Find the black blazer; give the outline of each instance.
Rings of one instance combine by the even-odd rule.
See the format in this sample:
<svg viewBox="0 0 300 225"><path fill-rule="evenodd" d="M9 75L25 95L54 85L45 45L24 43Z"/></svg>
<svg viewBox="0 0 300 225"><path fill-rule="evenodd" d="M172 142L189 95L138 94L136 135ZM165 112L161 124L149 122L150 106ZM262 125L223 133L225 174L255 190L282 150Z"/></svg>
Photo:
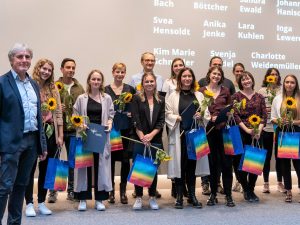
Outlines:
<svg viewBox="0 0 300 225"><path fill-rule="evenodd" d="M148 102L146 96L144 102L142 102L140 97L137 93L133 98L131 106L132 116L134 124L134 126L140 130L145 134L149 133L155 129L160 129L160 132L152 139L151 143L163 144L162 143L162 134L165 121L165 101L164 97L160 96L158 97L162 100L159 103L155 98L154 101L154 105L152 119L152 124L150 121L150 110ZM137 135L134 131L135 137L138 141L139 139Z"/></svg>
<svg viewBox="0 0 300 225"><path fill-rule="evenodd" d="M10 153L14 153L19 149L23 135L24 127L24 112L23 108L22 101L18 88L10 70L9 72L5 74L0 77L0 152ZM47 151L46 140L42 123L40 94L39 88L36 82L31 79L27 73L27 75L29 78L30 82L34 89L38 100L37 109L37 116L39 136L38 151L39 156L43 151Z"/></svg>

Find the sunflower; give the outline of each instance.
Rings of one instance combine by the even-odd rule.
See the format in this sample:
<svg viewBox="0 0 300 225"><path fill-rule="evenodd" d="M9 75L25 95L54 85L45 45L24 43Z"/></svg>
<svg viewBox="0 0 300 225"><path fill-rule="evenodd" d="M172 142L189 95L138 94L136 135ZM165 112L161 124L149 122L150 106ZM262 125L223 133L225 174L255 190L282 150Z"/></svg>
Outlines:
<svg viewBox="0 0 300 225"><path fill-rule="evenodd" d="M244 109L246 108L246 99L244 97L241 101L241 108Z"/></svg>
<svg viewBox="0 0 300 225"><path fill-rule="evenodd" d="M270 84L274 84L276 81L276 77L272 75L270 75L266 77L266 82Z"/></svg>
<svg viewBox="0 0 300 225"><path fill-rule="evenodd" d="M61 92L63 90L64 86L64 84L62 82L58 81L56 82L55 83L55 84L59 92Z"/></svg>
<svg viewBox="0 0 300 225"><path fill-rule="evenodd" d="M124 103L129 103L132 99L132 94L131 93L127 93L124 98Z"/></svg>
<svg viewBox="0 0 300 225"><path fill-rule="evenodd" d="M48 110L53 111L56 109L57 105L56 99L54 98L49 98L47 102L48 108Z"/></svg>
<svg viewBox="0 0 300 225"><path fill-rule="evenodd" d="M196 80L194 83L194 91L199 91L200 90L200 86Z"/></svg>
<svg viewBox="0 0 300 225"><path fill-rule="evenodd" d="M71 120L72 125L74 125L76 127L80 127L83 123L83 117L82 116L78 116L74 115L75 116L72 116L70 120Z"/></svg>
<svg viewBox="0 0 300 225"><path fill-rule="evenodd" d="M295 109L296 107L296 102L295 98L291 97L287 97L284 102L285 105L287 109Z"/></svg>
<svg viewBox="0 0 300 225"><path fill-rule="evenodd" d="M137 91L141 91L142 89L142 84L141 83L137 85L136 88Z"/></svg>
<svg viewBox="0 0 300 225"><path fill-rule="evenodd" d="M248 119L248 120L252 127L256 127L260 124L261 120L261 119L258 115L254 114L255 115L251 115Z"/></svg>
<svg viewBox="0 0 300 225"><path fill-rule="evenodd" d="M207 90L204 91L205 96L212 98L214 95L215 94L211 91Z"/></svg>

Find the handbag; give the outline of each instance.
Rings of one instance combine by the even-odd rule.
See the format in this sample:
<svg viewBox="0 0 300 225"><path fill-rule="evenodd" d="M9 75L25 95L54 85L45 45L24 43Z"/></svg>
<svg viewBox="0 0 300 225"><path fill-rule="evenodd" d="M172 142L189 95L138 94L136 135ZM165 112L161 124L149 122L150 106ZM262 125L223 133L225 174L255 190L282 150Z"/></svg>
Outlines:
<svg viewBox="0 0 300 225"><path fill-rule="evenodd" d="M123 150L123 145L122 141L121 134L120 130L118 130L113 126L110 133L110 137L111 151L114 151Z"/></svg>
<svg viewBox="0 0 300 225"><path fill-rule="evenodd" d="M138 186L145 187L150 187L152 184L158 168L158 165L154 164L154 162L152 159L150 147L145 146L144 149L144 154L143 156L139 154L136 157L133 164L128 176L127 181ZM150 158L146 157L146 151L148 151L150 156Z"/></svg>
<svg viewBox="0 0 300 225"><path fill-rule="evenodd" d="M279 158L298 159L300 158L299 155L299 150L300 142L299 144L300 137L300 133L298 132L279 132L278 139L278 150L277 157Z"/></svg>
<svg viewBox="0 0 300 225"><path fill-rule="evenodd" d="M197 127L196 122L194 120L195 128L190 130L185 133L186 139L186 143L187 149L188 159L194 160L198 160L203 157L209 154L210 152L209 146L207 140L205 128L200 126L201 127Z"/></svg>
<svg viewBox="0 0 300 225"><path fill-rule="evenodd" d="M260 147L255 147L251 145L245 145L244 148L244 154L242 155L239 167L239 171L240 170L254 174L259 175L263 174L262 173L266 157L267 151L268 150L262 149L258 148Z"/></svg>
<svg viewBox="0 0 300 225"><path fill-rule="evenodd" d="M242 141L239 127L236 125L232 126L229 126L225 127L222 131L224 147L224 151L226 155L236 155L243 154L244 152L243 144Z"/></svg>
<svg viewBox="0 0 300 225"><path fill-rule="evenodd" d="M72 168L79 168L92 167L93 165L93 153L91 152L85 151L83 148L83 143L82 138L72 137L70 139L69 156L68 160L69 162L69 166Z"/></svg>
<svg viewBox="0 0 300 225"><path fill-rule="evenodd" d="M67 186L68 172L69 167L68 162L60 159L55 158L55 155L54 158L49 158L47 168L45 179L44 188L46 189L58 191L65 191ZM61 150L57 150L57 152L59 151ZM57 154L58 153L54 154L57 155Z"/></svg>

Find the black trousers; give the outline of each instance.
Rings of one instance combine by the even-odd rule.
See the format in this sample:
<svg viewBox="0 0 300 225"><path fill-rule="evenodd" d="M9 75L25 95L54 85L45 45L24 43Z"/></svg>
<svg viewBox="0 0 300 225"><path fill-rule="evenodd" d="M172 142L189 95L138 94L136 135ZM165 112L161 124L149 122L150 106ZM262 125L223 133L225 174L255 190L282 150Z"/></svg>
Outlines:
<svg viewBox="0 0 300 225"><path fill-rule="evenodd" d="M210 177L211 193L216 195L220 174L222 172L222 178L224 189L224 193L227 195L231 195L231 190L233 178L232 171L232 157L225 154L224 149L224 145L223 141L222 130L217 129L213 128L207 136L207 138L210 150L209 159L210 173ZM214 123L209 122L206 129L208 132L214 125Z"/></svg>
<svg viewBox="0 0 300 225"><path fill-rule="evenodd" d="M291 161L292 161L297 175L298 181L298 187L300 187L299 181L300 181L299 176L300 178L300 160L298 159L290 159L278 158L279 162L280 160L281 169L283 174L284 184L286 190L291 190L292 188L291 166ZM278 138L276 138L275 141L275 152L277 156L278 150ZM297 132L300 132L300 127L296 126L294 126L294 130ZM277 128L276 131L276 137L278 137L280 130L281 132L280 128Z"/></svg>
<svg viewBox="0 0 300 225"><path fill-rule="evenodd" d="M263 131L262 134L262 138L263 148L267 150L266 160L264 166L263 170L263 174L264 182L269 182L270 164L272 156L274 140L274 132L269 132ZM274 154L275 156L275 165L277 177L277 181L280 182L282 182L282 178L283 176L280 163L280 160L278 160L277 155L278 154Z"/></svg>
<svg viewBox="0 0 300 225"><path fill-rule="evenodd" d="M94 169L94 199L98 201L107 200L109 196L109 192L104 191L98 191L98 173L99 157L99 153L93 153L94 162L94 166L93 167L87 167L87 191L75 192L74 194L74 198L80 200L88 200L92 199L92 168Z"/></svg>
<svg viewBox="0 0 300 225"><path fill-rule="evenodd" d="M74 169L69 167L68 176L68 183L67 192L69 193L73 193L74 191ZM75 137L76 135L76 133L72 132L65 131L64 134L64 140L68 156L69 154L70 141L71 137Z"/></svg>
<svg viewBox="0 0 300 225"><path fill-rule="evenodd" d="M38 132L29 132L31 133L24 134L18 151L14 153L7 153L1 152L0 155L0 221L0 225L2 224L2 220L6 207L8 200L8 211L7 224L21 224L22 214L22 210L26 187L27 187L30 177L30 173L36 160L37 156L37 146L40 141L38 136Z"/></svg>
<svg viewBox="0 0 300 225"><path fill-rule="evenodd" d="M254 174L250 173L240 170L239 173L239 178L244 191L247 192L253 192L254 190L257 179L258 176ZM252 143L252 136L247 133L241 129L240 129L242 140L244 145L251 145Z"/></svg>
<svg viewBox="0 0 300 225"><path fill-rule="evenodd" d="M181 178L175 178L175 184L180 186L184 186L186 182L189 190L190 188L191 187L195 187L196 179L195 173L196 165L197 160L192 160L188 159L187 149L186 144L186 139L184 133L181 137Z"/></svg>
<svg viewBox="0 0 300 225"><path fill-rule="evenodd" d="M38 203L40 203L45 202L48 189L44 189L45 177L46 175L49 158L54 158L57 148L55 137L55 133L53 133L51 137L46 139L47 141L47 145L48 153L47 157L44 161L40 161L38 164L39 169L38 182ZM25 196L25 198L26 204L33 203L33 199L34 179L34 174L36 169L37 161L38 160L36 160L30 175L30 178L29 183L26 189ZM59 157L59 155L56 156Z"/></svg>
<svg viewBox="0 0 300 225"><path fill-rule="evenodd" d="M137 143L134 144L133 153L133 162L138 154L143 155L144 151L144 145ZM149 196L151 197L155 197L155 194L157 186L157 172L151 185L148 189ZM136 185L134 185L137 198L138 197L142 197L143 195L143 187ZM151 147L151 151L152 159L155 160L156 156L156 150L152 148ZM161 144L157 144L151 143L153 145L157 147L162 149L162 145ZM148 150L146 153L146 157L149 157Z"/></svg>
<svg viewBox="0 0 300 225"><path fill-rule="evenodd" d="M130 153L133 151L131 150L132 144L126 139L122 139L123 146L123 150L117 151L112 151L111 154L111 167L112 185L114 189L115 181L114 183L115 173L115 162L120 161L121 163L121 169L120 173L121 177L121 183L127 184L127 179L130 169L130 163L129 158L130 160ZM121 130L121 135L126 136L128 136L128 133L125 132L129 130Z"/></svg>

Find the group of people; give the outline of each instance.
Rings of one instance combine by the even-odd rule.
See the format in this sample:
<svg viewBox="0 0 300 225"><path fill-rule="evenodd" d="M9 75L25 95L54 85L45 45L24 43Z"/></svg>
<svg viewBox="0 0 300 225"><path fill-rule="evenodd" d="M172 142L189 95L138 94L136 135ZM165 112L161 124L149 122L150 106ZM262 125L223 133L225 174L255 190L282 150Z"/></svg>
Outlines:
<svg viewBox="0 0 300 225"><path fill-rule="evenodd" d="M282 117L286 99L292 97L297 102L292 115L292 129L296 132L300 132L300 92L297 77L291 74L285 76L282 82L279 71L275 68L268 69L264 78L262 88L256 92L254 75L246 71L242 63L235 63L233 70L236 80L232 82L224 76L222 59L217 56L211 58L206 76L198 81L192 69L185 66L183 58L174 58L171 67L171 76L164 81L162 77L154 72L155 58L154 53L146 52L140 57L143 71L133 76L130 85L125 83L126 67L125 63L115 63L112 68L113 82L105 86L105 77L100 70L94 69L87 75L86 91L75 78L76 60L69 58L63 59L60 70L63 76L57 80L64 86L64 95L54 83L54 65L49 59L39 59L34 68L31 78L27 72L31 64L33 52L26 44L15 44L8 54L12 70L0 77L0 222L8 203L8 224L21 224L23 199L26 199L26 216L36 216L33 201L33 189L35 168L37 164L39 169L38 182L38 209L41 214L49 215L53 213L45 204L47 191L44 187L46 172L49 158L55 157L57 150L65 147L69 151L70 139L78 134L75 128L67 125L72 115L88 117L90 122L105 126L107 135L103 153L93 153L94 162L93 167L69 169L67 199L79 201L78 210L84 212L87 208L87 200L92 199L92 187L94 187L95 209L102 211L106 209L103 201L108 200L111 204L115 203L115 161L121 161L120 192L120 200L122 204L128 204L128 198L126 194L127 179L130 169L130 158L134 161L138 153L155 159L157 151L153 148L145 152L145 146L154 146L163 150L163 130L166 123L168 143L165 149L172 159L168 163L168 178L172 180L172 196L176 198L174 207L180 209L184 208L183 197L187 196L187 202L196 208L202 208L202 203L196 198L196 177L201 175L203 192L209 195L206 205L212 206L218 203L217 194L222 180L226 206L233 207L235 203L232 197L233 175L234 170L237 182L234 187L241 185L245 201L256 202L260 199L254 192L257 175L239 170L241 155L225 155L222 129L226 126L226 122L218 123L217 118L224 108L237 102L243 102L243 107L227 115L240 128L241 138L244 145L258 144L268 151L263 172L264 184L263 193L270 193L269 183L270 163L273 152L275 153L278 190L286 193L285 202L292 202L291 160L277 157L277 138L282 122L288 124ZM193 160L188 157L186 134L194 124L200 124L205 130L210 153L199 160ZM121 113L129 125L120 130L122 136L130 139L122 139L123 151L111 151L109 132L118 126L117 113ZM157 189L157 173L151 185L148 189L150 209L159 210L157 199L161 196ZM135 185L133 195L136 199L133 207L135 211L143 208L143 187ZM196 102L200 107L206 95L210 95L213 101L204 108L192 106L192 118L187 118L184 113ZM128 93L133 96L131 101L126 103L121 112L116 103L123 93ZM41 105L46 102L53 97L58 105L53 111L41 110ZM253 114L261 118L257 129L253 128L248 119ZM58 193L54 191L49 191L48 202L55 203ZM298 175L300 171L298 159L292 159L293 164ZM271 83L266 79L271 75L275 77L275 81Z"/></svg>

